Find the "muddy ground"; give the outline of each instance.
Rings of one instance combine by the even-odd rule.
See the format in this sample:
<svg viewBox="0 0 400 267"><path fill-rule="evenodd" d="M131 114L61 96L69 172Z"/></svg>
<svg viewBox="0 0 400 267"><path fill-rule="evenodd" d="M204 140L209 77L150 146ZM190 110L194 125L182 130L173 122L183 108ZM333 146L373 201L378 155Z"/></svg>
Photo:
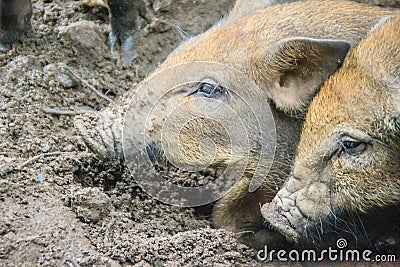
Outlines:
<svg viewBox="0 0 400 267"><path fill-rule="evenodd" d="M260 265L255 258L256 251L238 243L234 234L210 228L210 206L203 209L183 209L162 204L147 196L128 175L116 176L101 164L95 164L98 160L87 148L75 131L72 115L55 115L53 109L77 113L98 111L106 107L109 101L96 95L89 87L94 87L114 101L129 90L134 90L136 84L152 71L181 41L181 29L190 35L204 31L228 12L234 1L230 0L211 1L201 0L154 1L157 17L168 23L159 28L151 28L146 20L141 20L138 35L138 60L127 69L120 66L117 56L111 55L107 47L107 40L110 29L107 9L100 5L88 6L85 1L63 0L38 0L33 3L32 33L22 42L17 43L9 53L0 55L0 266L58 266L183 265Z"/></svg>

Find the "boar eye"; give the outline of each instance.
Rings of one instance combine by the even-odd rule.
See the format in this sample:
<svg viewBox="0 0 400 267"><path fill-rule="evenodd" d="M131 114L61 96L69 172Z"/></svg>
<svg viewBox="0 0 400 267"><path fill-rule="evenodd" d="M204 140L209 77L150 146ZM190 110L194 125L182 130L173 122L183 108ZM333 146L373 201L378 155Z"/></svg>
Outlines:
<svg viewBox="0 0 400 267"><path fill-rule="evenodd" d="M217 98L221 95L225 93L226 91L223 87L216 83L212 83L202 82L196 86L195 90L192 94L200 95L211 98Z"/></svg>
<svg viewBox="0 0 400 267"><path fill-rule="evenodd" d="M367 145L365 142L351 141L342 141L341 143L342 149L342 153L345 153L349 155L354 156L358 155L365 151L367 147Z"/></svg>

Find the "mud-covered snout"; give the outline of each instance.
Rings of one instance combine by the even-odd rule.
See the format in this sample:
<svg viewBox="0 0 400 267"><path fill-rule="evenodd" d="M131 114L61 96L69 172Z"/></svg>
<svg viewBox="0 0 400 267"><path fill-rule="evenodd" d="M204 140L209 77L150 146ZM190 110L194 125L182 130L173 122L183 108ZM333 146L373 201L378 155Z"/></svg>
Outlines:
<svg viewBox="0 0 400 267"><path fill-rule="evenodd" d="M304 179L300 179L292 175L277 194L271 203L268 203L262 206L261 211L264 218L276 229L286 236L287 240L293 242L299 242L305 232L311 227L327 218L330 212L330 191L328 185L324 183L316 181L314 182Z"/></svg>

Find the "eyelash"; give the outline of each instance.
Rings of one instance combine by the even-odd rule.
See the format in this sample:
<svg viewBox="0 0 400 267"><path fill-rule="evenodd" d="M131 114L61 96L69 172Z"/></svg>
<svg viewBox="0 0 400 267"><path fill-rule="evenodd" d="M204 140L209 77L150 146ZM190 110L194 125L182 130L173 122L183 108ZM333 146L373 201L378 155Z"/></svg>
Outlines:
<svg viewBox="0 0 400 267"><path fill-rule="evenodd" d="M202 95L203 96L211 98L217 98L223 94L227 93L226 89L218 84L214 84L205 82L202 82L197 85L195 90L192 94Z"/></svg>
<svg viewBox="0 0 400 267"><path fill-rule="evenodd" d="M368 144L364 142L352 141L342 141L341 144L340 155L344 153L349 154L347 155L354 156L359 155L365 151L367 149L368 145Z"/></svg>

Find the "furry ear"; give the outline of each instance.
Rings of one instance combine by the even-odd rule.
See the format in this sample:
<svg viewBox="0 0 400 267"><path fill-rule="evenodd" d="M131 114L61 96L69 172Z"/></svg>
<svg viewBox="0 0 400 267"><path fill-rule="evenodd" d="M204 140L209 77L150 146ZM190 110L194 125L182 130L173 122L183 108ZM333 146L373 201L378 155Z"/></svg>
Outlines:
<svg viewBox="0 0 400 267"><path fill-rule="evenodd" d="M278 0L237 0L230 15L230 18L240 18L253 12L258 9L260 9L268 7L277 4Z"/></svg>
<svg viewBox="0 0 400 267"><path fill-rule="evenodd" d="M351 46L350 42L343 40L319 39L301 38L289 38L278 41L269 46L267 52L257 59L252 72L258 75L268 94L276 104L276 106L284 111L291 112L304 111L325 80L341 66Z"/></svg>

